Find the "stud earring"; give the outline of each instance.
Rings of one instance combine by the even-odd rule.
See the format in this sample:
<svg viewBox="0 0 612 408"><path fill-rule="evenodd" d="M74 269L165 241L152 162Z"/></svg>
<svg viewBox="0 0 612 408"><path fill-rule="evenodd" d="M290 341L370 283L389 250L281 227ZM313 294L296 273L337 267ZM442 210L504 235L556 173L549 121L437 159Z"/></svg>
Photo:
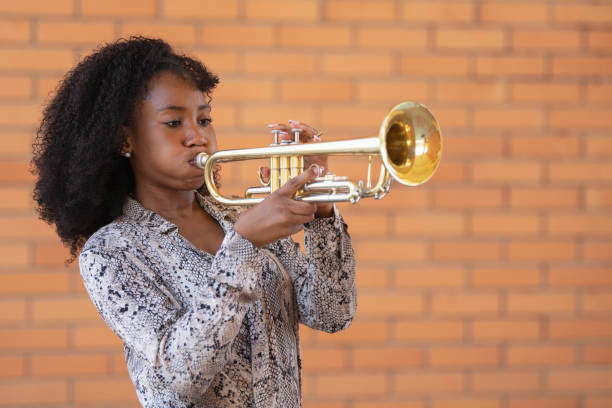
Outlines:
<svg viewBox="0 0 612 408"><path fill-rule="evenodd" d="M126 152L122 155L124 155L124 157L129 158L131 157L131 153L130 152Z"/></svg>

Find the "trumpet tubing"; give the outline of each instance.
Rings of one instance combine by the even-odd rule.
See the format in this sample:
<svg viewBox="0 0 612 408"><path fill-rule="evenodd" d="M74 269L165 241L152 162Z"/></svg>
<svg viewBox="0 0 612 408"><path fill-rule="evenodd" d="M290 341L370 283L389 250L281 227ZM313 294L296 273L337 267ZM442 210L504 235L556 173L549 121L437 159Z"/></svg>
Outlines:
<svg viewBox="0 0 612 408"><path fill-rule="evenodd" d="M439 164L442 148L442 136L437 122L429 110L423 105L413 102L403 102L392 109L382 122L378 136L329 142L299 144L299 129L294 129L294 141L284 141L278 144L278 136L273 144L267 147L218 151L211 155L200 153L195 158L196 165L204 169L206 185L212 197L227 205L254 205L266 198L253 196L273 193L289 180L303 171L304 156L315 155L369 155L369 163L367 181L351 182L345 177L340 177L330 174L317 178L296 194L295 199L312 202L339 202L346 201L354 203L365 197L381 198L388 193L392 179L409 186L414 186L424 183L432 177ZM270 180L261 186L247 189L244 198L229 198L220 194L214 182L213 170L216 163L246 160L253 159L270 159ZM372 187L371 173L372 157L380 157L382 161L378 183Z"/></svg>

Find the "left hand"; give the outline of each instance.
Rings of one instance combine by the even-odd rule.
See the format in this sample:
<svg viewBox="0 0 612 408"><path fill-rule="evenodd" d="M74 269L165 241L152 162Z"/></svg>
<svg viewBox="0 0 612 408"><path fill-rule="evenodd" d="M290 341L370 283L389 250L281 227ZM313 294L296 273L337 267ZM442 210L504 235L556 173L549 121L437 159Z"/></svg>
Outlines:
<svg viewBox="0 0 612 408"><path fill-rule="evenodd" d="M280 130L284 133L279 134L279 140L293 140L294 136L290 129L295 128L303 129L300 135L300 143L315 143L320 142L322 133L316 129L304 123L297 121L289 120L289 124L281 123L268 124L269 130ZM328 155L318 155L316 156L304 156L304 169L308 169L313 164L317 164L320 168L320 177L324 176L328 170ZM317 210L315 214L318 218L330 217L333 213L333 203L317 203ZM263 166L260 170L263 180L269 180L270 169Z"/></svg>

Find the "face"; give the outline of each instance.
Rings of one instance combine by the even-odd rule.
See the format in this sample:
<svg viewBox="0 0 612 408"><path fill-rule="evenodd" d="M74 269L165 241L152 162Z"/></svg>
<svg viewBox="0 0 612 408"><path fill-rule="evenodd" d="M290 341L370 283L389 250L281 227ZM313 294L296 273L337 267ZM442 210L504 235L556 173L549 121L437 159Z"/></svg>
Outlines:
<svg viewBox="0 0 612 408"><path fill-rule="evenodd" d="M137 108L134 128L128 130L127 151L131 152L130 162L134 172L136 185L171 190L191 190L199 188L204 182L203 171L194 164L193 159L199 153L204 152L210 154L217 150L216 137L211 122L210 109L206 96L189 81L171 73L160 73L151 80L146 97Z"/></svg>

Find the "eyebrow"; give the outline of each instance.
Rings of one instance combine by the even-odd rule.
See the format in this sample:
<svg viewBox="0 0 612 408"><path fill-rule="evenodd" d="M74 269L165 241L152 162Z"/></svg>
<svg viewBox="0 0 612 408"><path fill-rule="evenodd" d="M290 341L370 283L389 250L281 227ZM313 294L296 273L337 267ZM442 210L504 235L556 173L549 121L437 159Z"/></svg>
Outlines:
<svg viewBox="0 0 612 408"><path fill-rule="evenodd" d="M160 112L165 110L184 111L186 110L186 108L181 106L173 105L169 105L157 110ZM203 105L198 106L198 111L201 110L209 109L211 107L207 104L203 104Z"/></svg>

